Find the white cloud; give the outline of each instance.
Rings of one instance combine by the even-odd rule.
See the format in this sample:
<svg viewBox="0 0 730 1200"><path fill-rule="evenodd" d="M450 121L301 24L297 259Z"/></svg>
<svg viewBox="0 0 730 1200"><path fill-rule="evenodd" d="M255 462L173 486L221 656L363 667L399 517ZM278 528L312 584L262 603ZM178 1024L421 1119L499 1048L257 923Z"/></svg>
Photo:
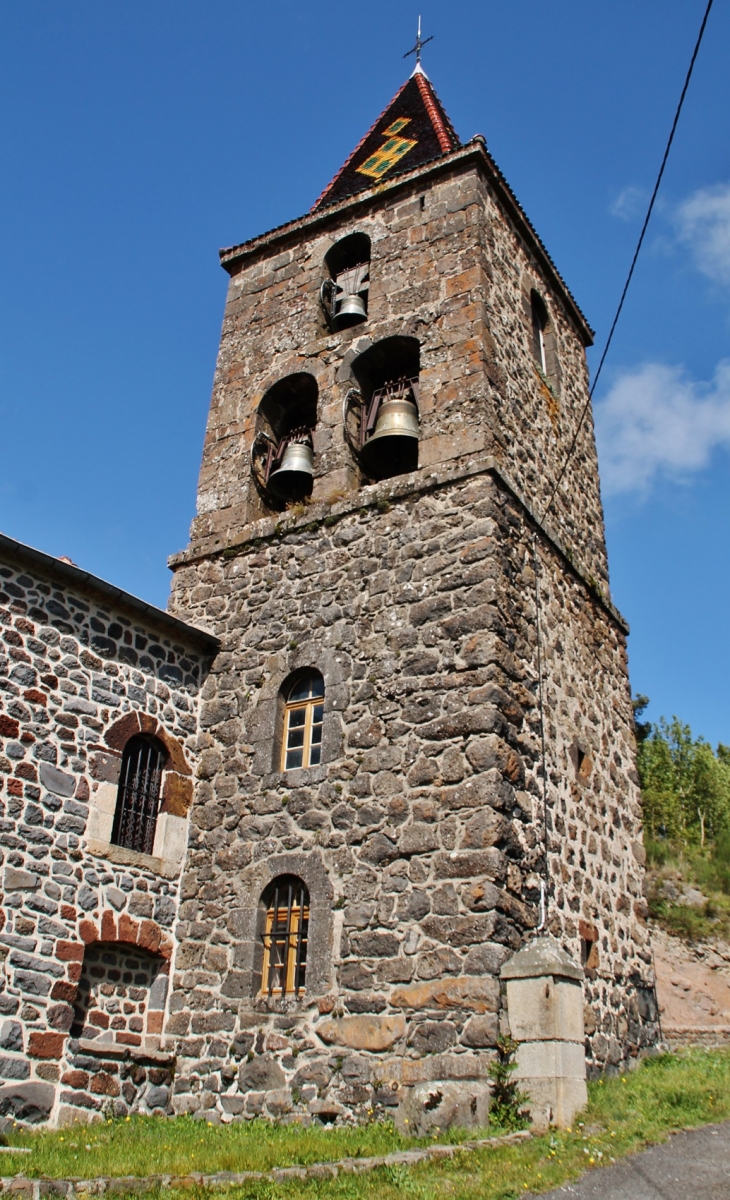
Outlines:
<svg viewBox="0 0 730 1200"><path fill-rule="evenodd" d="M610 207L610 211L612 215L627 222L634 221L644 210L647 197L643 189L635 186L626 186L619 194Z"/></svg>
<svg viewBox="0 0 730 1200"><path fill-rule="evenodd" d="M694 193L678 207L675 218L679 240L691 249L697 268L715 282L730 286L730 184L720 184Z"/></svg>
<svg viewBox="0 0 730 1200"><path fill-rule="evenodd" d="M649 362L618 376L605 398L596 404L595 417L604 493L648 492L652 483L661 478L682 479L706 466L713 450L720 447L730 448L730 359L718 363L713 380L706 384L691 380L682 368Z"/></svg>

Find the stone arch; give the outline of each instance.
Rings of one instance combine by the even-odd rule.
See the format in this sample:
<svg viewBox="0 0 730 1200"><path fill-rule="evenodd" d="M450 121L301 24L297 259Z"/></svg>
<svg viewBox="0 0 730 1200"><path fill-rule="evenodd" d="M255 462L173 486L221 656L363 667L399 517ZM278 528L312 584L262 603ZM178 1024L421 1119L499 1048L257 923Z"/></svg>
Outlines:
<svg viewBox="0 0 730 1200"><path fill-rule="evenodd" d="M229 971L220 989L223 996L236 997L253 1008L262 1003L276 1006L277 1001L267 1001L259 996L263 961L263 947L260 936L262 929L262 898L270 884L279 876L295 876L303 882L309 895L309 916L306 1001L328 992L331 982L334 930L332 906L334 890L324 863L317 851L274 855L243 872L242 882L244 904L230 915L236 928L238 945L237 954L241 969Z"/></svg>
<svg viewBox="0 0 730 1200"><path fill-rule="evenodd" d="M112 909L104 909L99 923L86 917L79 922L78 941L58 941L56 949L56 958L67 965L67 981L59 980L54 984L51 994L51 1000L70 1006L75 1003L87 947L100 943L113 944L133 948L157 956L167 964L171 961L173 949L172 937L153 919L136 920L124 912L117 914ZM58 1014L59 1029L63 1026L62 1014Z"/></svg>
<svg viewBox="0 0 730 1200"><path fill-rule="evenodd" d="M135 942L98 940L86 946L74 1003L74 1016L70 1031L72 1037L81 1037L145 1050L151 1037L158 1046L162 1027L169 975L169 958L141 947Z"/></svg>
<svg viewBox="0 0 730 1200"><path fill-rule="evenodd" d="M246 713L246 737L254 746L253 773L258 776L281 772L275 749L280 746L283 727L283 686L293 681L297 674L312 669L312 663L324 679L326 700L325 705L322 751L322 763L331 761L340 755L343 742L342 714L349 704L350 693L348 679L350 669L350 657L346 650L335 650L307 638L287 655L287 661L282 671L271 675L259 690L255 702ZM300 768L316 778L320 767Z"/></svg>
<svg viewBox="0 0 730 1200"><path fill-rule="evenodd" d="M266 390L257 408L256 426L257 430L263 430L278 441L289 433L295 426L306 425L313 429L317 423L317 414L319 390L317 379L310 372L298 371L279 378Z"/></svg>
<svg viewBox="0 0 730 1200"><path fill-rule="evenodd" d="M141 733L155 737L164 747L168 757L163 771L162 800L160 811L179 817L186 817L193 797L192 771L181 743L168 732L162 724L153 717L145 713L131 712L116 720L104 734L104 740L109 751L103 755L105 761L99 762L101 755L97 755L91 772L105 781L117 783L124 747L131 737Z"/></svg>
<svg viewBox="0 0 730 1200"><path fill-rule="evenodd" d="M325 276L320 295L328 327L338 330L350 328L367 320L370 281L371 239L365 232L355 231L347 234L334 243L325 254L323 263Z"/></svg>
<svg viewBox="0 0 730 1200"><path fill-rule="evenodd" d="M167 998L172 950L171 937L153 920L136 921L127 914L104 910L100 922L84 919L79 926L80 943L63 943L64 951L59 957L70 958L68 974L73 983L56 984L54 990L62 986L64 1004L56 1004L53 1014L56 1029L63 1009L63 1029L71 1035L56 1056L62 1059L60 1121L88 1120L89 1114L109 1108L119 1117L131 1111L156 1112L169 1110L174 1058L162 1050L161 1041Z"/></svg>

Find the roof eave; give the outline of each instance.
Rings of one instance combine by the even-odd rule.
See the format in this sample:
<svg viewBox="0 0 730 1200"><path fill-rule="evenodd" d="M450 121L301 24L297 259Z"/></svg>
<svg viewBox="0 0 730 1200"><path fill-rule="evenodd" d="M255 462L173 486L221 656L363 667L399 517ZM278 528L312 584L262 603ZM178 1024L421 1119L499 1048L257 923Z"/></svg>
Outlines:
<svg viewBox="0 0 730 1200"><path fill-rule="evenodd" d="M359 192L339 202L316 210L237 245L222 249L219 253L221 264L230 275L238 272L244 261L290 240L304 230L313 230L330 224L344 213L357 210L409 186L416 180L434 177L462 164L479 166L490 180L521 235L536 257L555 289L561 296L585 346L593 345L593 331L503 174L490 154L482 137L478 136L464 146L372 188Z"/></svg>
<svg viewBox="0 0 730 1200"><path fill-rule="evenodd" d="M160 609L80 568L0 533L0 552L36 567L62 582L96 594L113 602L121 608L144 617L151 623L166 629L182 640L200 645L206 653L213 655L220 649L220 640L210 633L195 626L190 625L164 610Z"/></svg>

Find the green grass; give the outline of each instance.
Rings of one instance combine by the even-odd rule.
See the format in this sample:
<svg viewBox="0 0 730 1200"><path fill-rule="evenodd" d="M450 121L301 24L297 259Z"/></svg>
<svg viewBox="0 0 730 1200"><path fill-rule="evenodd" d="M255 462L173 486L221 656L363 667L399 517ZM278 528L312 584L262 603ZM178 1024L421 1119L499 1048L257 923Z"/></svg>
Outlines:
<svg viewBox="0 0 730 1200"><path fill-rule="evenodd" d="M405 1195L418 1200L512 1200L528 1191L541 1193L651 1143L662 1141L671 1131L730 1118L730 1052L696 1050L646 1060L639 1069L625 1076L590 1084L590 1105L573 1130L556 1132L513 1146L459 1153L454 1158L412 1167L387 1167L359 1177L342 1175L335 1180L298 1180L281 1185L258 1180L225 1193L232 1200L395 1200ZM356 1129L323 1129L277 1128L260 1123L224 1128L202 1127L185 1118L172 1121L137 1118L127 1122L55 1132L13 1134L14 1143L34 1146L33 1156L3 1156L8 1161L3 1174L28 1173L32 1157L35 1174L65 1176L101 1173L173 1173L186 1171L243 1170L330 1160L346 1155L382 1153L416 1143L397 1137L390 1126L375 1124Z"/></svg>
<svg viewBox="0 0 730 1200"><path fill-rule="evenodd" d="M389 1122L375 1122L355 1127L330 1128L321 1126L276 1125L264 1120L215 1127L187 1116L173 1118L135 1116L126 1119L76 1125L60 1130L16 1131L8 1137L12 1145L32 1148L32 1155L2 1154L0 1173L8 1175L20 1172L29 1177L93 1177L105 1175L210 1174L220 1171L266 1171L276 1167L311 1164L349 1157L370 1157L427 1144L434 1138L417 1139L400 1136ZM477 1135L473 1130L448 1130L439 1139L453 1144ZM491 1131L479 1131L482 1136L490 1136Z"/></svg>

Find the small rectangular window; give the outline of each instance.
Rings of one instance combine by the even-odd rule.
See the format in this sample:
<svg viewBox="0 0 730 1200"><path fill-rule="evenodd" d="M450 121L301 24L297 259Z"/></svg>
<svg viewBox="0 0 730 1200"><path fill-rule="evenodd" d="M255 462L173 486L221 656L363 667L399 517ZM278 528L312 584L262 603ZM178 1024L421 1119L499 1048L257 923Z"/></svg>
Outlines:
<svg viewBox="0 0 730 1200"><path fill-rule="evenodd" d="M546 307L541 297L533 290L531 294L531 307L533 342L533 355L542 373L547 374L547 364L545 342L545 333L548 322L548 315Z"/></svg>

